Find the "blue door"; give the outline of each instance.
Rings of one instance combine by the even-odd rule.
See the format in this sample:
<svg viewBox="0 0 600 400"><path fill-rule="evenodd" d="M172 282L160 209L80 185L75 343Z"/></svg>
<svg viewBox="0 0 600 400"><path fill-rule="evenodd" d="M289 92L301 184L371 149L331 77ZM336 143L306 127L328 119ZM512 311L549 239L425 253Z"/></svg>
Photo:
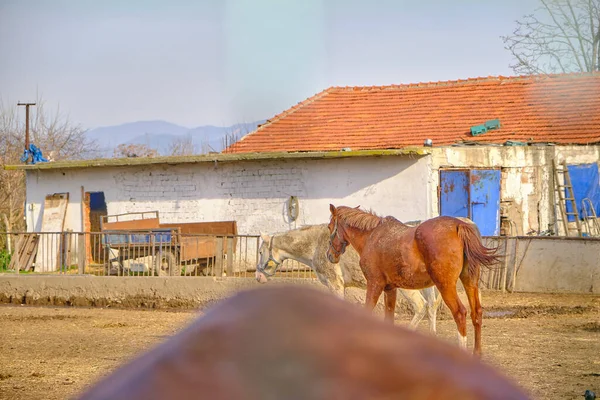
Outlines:
<svg viewBox="0 0 600 400"><path fill-rule="evenodd" d="M462 217L470 217L469 202L469 170L441 170L440 203L440 214L445 216Z"/></svg>
<svg viewBox="0 0 600 400"><path fill-rule="evenodd" d="M487 236L495 236L499 235L500 221L500 170L478 170L470 171L471 218L479 228L482 235Z"/></svg>
<svg viewBox="0 0 600 400"><path fill-rule="evenodd" d="M499 235L500 225L500 169L477 170L442 170L440 174L440 215L459 217L468 217L476 223L482 235L487 236L494 236Z"/></svg>

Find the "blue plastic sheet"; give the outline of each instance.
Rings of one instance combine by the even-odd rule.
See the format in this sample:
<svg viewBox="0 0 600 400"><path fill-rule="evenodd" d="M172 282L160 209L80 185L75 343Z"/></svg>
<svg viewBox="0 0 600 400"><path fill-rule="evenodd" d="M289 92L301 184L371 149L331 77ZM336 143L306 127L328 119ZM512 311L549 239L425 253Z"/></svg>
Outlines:
<svg viewBox="0 0 600 400"><path fill-rule="evenodd" d="M583 217L582 204L582 200L585 198L589 198L596 212L600 211L600 182L598 166L595 162L594 164L567 165L573 189L574 195L578 211L580 217ZM572 212L571 202L567 201L567 212ZM575 220L573 216L569 216L568 220L571 222ZM565 190L565 197L570 197L566 188Z"/></svg>
<svg viewBox="0 0 600 400"><path fill-rule="evenodd" d="M21 162L27 162L31 157L31 164L35 164L39 162L48 162L48 160L47 159L43 157L41 150L36 146L34 144L30 144L28 149L25 149L23 154L21 158Z"/></svg>

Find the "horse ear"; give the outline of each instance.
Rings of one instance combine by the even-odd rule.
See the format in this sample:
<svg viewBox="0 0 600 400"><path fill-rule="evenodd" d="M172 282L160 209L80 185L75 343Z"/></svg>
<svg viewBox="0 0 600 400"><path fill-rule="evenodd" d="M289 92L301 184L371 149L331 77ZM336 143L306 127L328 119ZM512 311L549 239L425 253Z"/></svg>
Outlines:
<svg viewBox="0 0 600 400"><path fill-rule="evenodd" d="M359 205L355 207L355 209L359 209L360 207L360 205Z"/></svg>
<svg viewBox="0 0 600 400"><path fill-rule="evenodd" d="M334 215L336 210L336 207L332 204L330 204L330 211L332 215Z"/></svg>
<svg viewBox="0 0 600 400"><path fill-rule="evenodd" d="M270 236L261 232L260 231L260 236L263 241L265 242L269 242L270 238Z"/></svg>

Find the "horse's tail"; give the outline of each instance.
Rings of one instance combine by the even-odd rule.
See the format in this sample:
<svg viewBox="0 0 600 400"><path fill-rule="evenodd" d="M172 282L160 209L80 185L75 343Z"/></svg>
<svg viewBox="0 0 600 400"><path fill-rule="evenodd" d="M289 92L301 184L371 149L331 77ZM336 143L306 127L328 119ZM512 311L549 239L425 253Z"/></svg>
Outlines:
<svg viewBox="0 0 600 400"><path fill-rule="evenodd" d="M483 245L478 229L475 224L469 224L461 222L457 227L457 232L460 239L463 243L465 259L468 262L469 276L477 276L480 266L490 268L499 262L501 258L497 253L498 247L493 248L489 248Z"/></svg>

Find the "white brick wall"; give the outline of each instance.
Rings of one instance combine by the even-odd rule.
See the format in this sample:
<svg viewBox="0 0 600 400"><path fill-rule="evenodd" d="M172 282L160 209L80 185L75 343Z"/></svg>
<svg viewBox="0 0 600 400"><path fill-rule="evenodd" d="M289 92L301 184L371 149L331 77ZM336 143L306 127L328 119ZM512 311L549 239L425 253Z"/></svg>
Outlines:
<svg viewBox="0 0 600 400"><path fill-rule="evenodd" d="M369 207L381 214L409 220L426 218L428 206L428 164L425 158L390 157L323 160L295 160L250 162L189 164L169 166L138 166L56 171L31 171L27 173L28 191L28 203L35 208L27 214L28 229L39 229L41 219L40 208L47 193L70 192L70 198L66 227L77 231L81 230L81 186L87 191L104 191L109 214L158 210L162 222L177 222L237 220L239 233L246 234L281 231L303 225L327 222L329 217L329 204ZM290 196L298 196L300 204L299 220L291 222L287 214L287 202Z"/></svg>

